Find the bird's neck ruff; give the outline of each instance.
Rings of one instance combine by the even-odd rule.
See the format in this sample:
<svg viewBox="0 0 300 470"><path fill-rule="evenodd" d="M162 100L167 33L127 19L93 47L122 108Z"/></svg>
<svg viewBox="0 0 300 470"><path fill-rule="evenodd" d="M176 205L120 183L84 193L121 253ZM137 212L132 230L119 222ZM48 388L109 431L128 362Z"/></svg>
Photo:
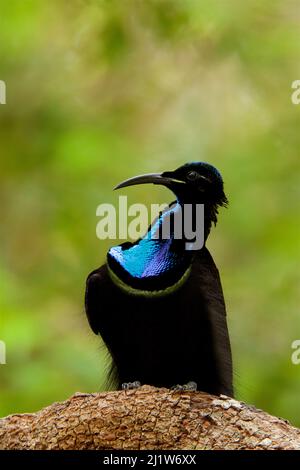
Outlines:
<svg viewBox="0 0 300 470"><path fill-rule="evenodd" d="M175 208L171 208L158 217L158 218L150 227L146 235L142 238L133 243L125 243L111 248L107 255L108 271L113 282L120 289L130 295L149 297L159 297L170 294L178 290L185 282L188 278L190 273L194 252L185 249L186 239L174 239L174 233L170 233L170 237L166 239L156 236L161 232L163 225L171 211L175 211L179 208L176 205Z"/></svg>

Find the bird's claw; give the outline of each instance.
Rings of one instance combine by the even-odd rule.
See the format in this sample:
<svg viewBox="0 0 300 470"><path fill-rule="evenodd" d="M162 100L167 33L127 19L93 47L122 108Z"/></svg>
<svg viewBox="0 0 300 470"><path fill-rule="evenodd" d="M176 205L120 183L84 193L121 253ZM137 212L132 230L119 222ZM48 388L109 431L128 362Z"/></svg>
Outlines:
<svg viewBox="0 0 300 470"><path fill-rule="evenodd" d="M187 384L181 385L178 384L171 387L171 390L176 391L197 391L197 383L193 381L189 381Z"/></svg>
<svg viewBox="0 0 300 470"><path fill-rule="evenodd" d="M135 389L141 387L141 382L137 381L133 381L135 382L122 383L122 390L126 390Z"/></svg>

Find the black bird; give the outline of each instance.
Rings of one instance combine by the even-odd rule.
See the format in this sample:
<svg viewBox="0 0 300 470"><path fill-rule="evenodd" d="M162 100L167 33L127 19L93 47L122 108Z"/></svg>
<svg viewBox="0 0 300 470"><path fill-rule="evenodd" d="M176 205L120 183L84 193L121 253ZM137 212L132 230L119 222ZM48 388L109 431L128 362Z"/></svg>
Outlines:
<svg viewBox="0 0 300 470"><path fill-rule="evenodd" d="M153 222L145 236L133 243L127 242L108 250L106 263L87 277L85 303L89 324L95 334L100 334L112 357L111 377L117 382L119 388L131 388L142 384L181 389L198 389L209 393L233 396L231 351L226 319L226 309L218 270L205 244L213 223L217 223L218 207L227 205L222 178L216 167L204 162L192 162L184 165L173 171L134 177L118 185L115 189L137 184L151 183L164 185L176 195L176 201ZM189 203L195 211L196 205L204 204L204 246L196 251L189 249L185 238L176 239L173 225L170 239L154 238L153 233L157 234L170 214L185 208Z"/></svg>

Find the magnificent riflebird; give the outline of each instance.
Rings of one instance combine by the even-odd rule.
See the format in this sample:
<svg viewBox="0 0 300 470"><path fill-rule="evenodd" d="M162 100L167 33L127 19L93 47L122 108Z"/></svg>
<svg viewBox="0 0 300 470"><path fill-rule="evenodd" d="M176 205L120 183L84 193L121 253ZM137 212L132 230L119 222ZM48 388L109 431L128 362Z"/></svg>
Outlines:
<svg viewBox="0 0 300 470"><path fill-rule="evenodd" d="M175 194L176 201L158 216L143 237L134 242L127 242L109 249L105 264L91 273L87 279L85 299L86 311L90 326L95 334L100 334L111 356L112 364L110 374L119 388L129 388L145 384L167 388L199 390L217 395L222 394L233 396L231 350L227 325L225 303L219 273L211 255L205 245L212 226L217 224L218 207L227 205L222 176L215 167L205 162L194 162L183 165L174 171L136 176L121 183L115 189L124 188L131 185L151 183L165 186ZM188 244L184 234L180 237L175 237L174 222L167 238L157 235L170 215L191 206L193 215L198 205L202 205L204 217L203 243L200 249L193 250L193 245Z"/></svg>

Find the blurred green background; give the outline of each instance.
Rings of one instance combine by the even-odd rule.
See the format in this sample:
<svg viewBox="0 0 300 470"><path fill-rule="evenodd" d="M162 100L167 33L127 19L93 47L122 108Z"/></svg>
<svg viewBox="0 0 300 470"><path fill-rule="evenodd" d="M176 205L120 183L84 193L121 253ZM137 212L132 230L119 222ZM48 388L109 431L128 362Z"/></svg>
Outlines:
<svg viewBox="0 0 300 470"><path fill-rule="evenodd" d="M0 78L7 84L7 105L0 105L0 196L1 200L0 337L7 345L7 365L0 365L0 415L36 410L56 400L63 400L77 391L102 391L105 374L105 354L98 338L90 332L84 313L83 300L86 275L104 261L106 251L112 242L96 239L96 208L101 202L117 203L118 195L111 188L121 180L139 173L170 170L190 160L209 161L221 170L230 204L228 210L221 210L218 227L212 231L208 245L221 272L228 312L234 359L236 397L299 424L300 367L291 363L291 342L300 338L299 211L299 181L300 107L291 103L291 83L300 77L300 5L298 1L254 0L249 1L145 0L0 0ZM140 186L126 191L132 202L170 202L172 197L165 188Z"/></svg>

